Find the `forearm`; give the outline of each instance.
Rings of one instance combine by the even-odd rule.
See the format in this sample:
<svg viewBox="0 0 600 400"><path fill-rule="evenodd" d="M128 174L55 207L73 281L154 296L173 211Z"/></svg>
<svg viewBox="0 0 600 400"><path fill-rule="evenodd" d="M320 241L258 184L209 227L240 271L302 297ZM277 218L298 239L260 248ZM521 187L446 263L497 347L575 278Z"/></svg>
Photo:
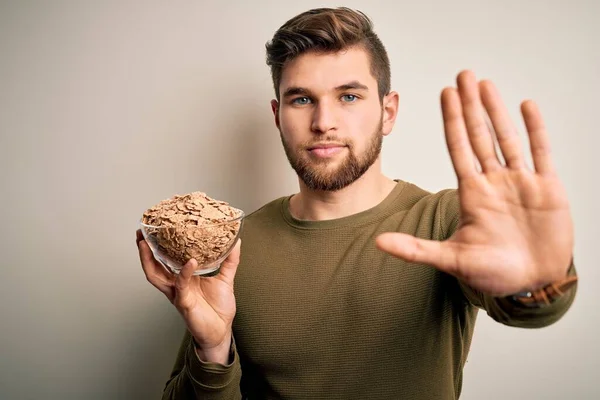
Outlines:
<svg viewBox="0 0 600 400"><path fill-rule="evenodd" d="M208 362L201 359L197 353L189 332L186 332L171 376L165 387L162 398L164 400L202 399L213 400L236 400L241 399L240 387L241 369L238 355L233 342L227 355L226 363Z"/></svg>

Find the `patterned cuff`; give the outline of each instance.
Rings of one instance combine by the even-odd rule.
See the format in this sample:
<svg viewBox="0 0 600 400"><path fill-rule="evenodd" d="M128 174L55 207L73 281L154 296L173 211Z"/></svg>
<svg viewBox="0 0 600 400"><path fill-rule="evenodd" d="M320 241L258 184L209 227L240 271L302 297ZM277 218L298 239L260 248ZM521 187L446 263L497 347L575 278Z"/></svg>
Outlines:
<svg viewBox="0 0 600 400"><path fill-rule="evenodd" d="M532 292L524 292L518 293L509 297L511 301L521 306L529 308L538 308L550 306L554 302L566 294L578 281L578 276L572 272L574 268L574 264L572 260L566 277L560 281L554 282Z"/></svg>

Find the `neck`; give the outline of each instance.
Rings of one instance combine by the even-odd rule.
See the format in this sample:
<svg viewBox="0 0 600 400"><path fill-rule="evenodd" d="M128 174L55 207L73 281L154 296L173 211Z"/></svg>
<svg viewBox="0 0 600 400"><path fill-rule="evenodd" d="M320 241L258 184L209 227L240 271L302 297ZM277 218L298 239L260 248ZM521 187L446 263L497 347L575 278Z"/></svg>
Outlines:
<svg viewBox="0 0 600 400"><path fill-rule="evenodd" d="M366 173L353 183L338 191L316 191L310 189L300 180L300 192L290 198L290 212L296 219L319 221L340 218L358 213L374 207L386 198L396 185L395 181L386 177L381 172L378 159Z"/></svg>

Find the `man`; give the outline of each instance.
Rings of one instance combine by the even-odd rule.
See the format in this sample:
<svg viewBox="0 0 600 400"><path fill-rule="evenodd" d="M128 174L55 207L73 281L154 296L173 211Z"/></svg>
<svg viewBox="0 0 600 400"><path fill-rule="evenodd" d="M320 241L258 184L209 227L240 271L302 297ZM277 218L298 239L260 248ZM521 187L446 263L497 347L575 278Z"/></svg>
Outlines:
<svg viewBox="0 0 600 400"><path fill-rule="evenodd" d="M456 88L444 88L441 98L446 140L458 181L458 189L430 193L410 183L385 177L381 171L380 151L383 137L392 131L398 108L398 94L390 90L390 69L387 54L365 14L344 8L310 10L285 23L266 47L276 95L271 105L286 155L299 178L300 193L271 202L248 216L242 233L243 251L239 243L214 277L191 277L197 262L190 259L178 277L170 274L156 261L138 232L139 253L147 279L168 297L183 316L188 329L162 399L274 399L278 398L341 399L455 399L460 396L463 370L478 309L484 309L492 318L506 325L529 328L546 326L558 320L572 304L577 289L573 261L573 228L566 194L554 171L542 119L533 101L523 102L522 111L531 144L534 168L527 167L514 127L494 85L489 81L478 82L470 70L459 73Z"/></svg>

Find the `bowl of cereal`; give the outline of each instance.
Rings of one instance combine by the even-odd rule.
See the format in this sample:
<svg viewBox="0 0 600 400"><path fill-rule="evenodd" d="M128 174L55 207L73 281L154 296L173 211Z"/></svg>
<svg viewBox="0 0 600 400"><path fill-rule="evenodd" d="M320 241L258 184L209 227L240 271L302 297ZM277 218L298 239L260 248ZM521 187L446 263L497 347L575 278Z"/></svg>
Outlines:
<svg viewBox="0 0 600 400"><path fill-rule="evenodd" d="M176 195L159 203L145 211L140 222L140 226L143 236L153 253L154 257L173 273L178 274L182 267L193 257L199 264L193 275L204 275L211 274L218 270L221 264L227 257L233 249L239 237L245 215L243 211L231 206L226 202L211 198L202 192L193 192L185 195Z"/></svg>

